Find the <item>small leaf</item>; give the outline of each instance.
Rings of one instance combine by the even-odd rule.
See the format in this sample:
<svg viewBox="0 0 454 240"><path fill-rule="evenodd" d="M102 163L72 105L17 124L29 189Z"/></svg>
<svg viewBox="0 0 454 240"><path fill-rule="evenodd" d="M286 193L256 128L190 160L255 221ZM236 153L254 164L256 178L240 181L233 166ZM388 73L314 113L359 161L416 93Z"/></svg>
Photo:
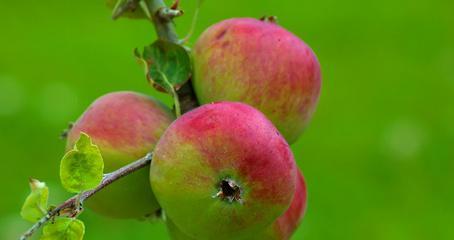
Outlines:
<svg viewBox="0 0 454 240"><path fill-rule="evenodd" d="M192 71L192 67L190 57L188 51L181 45L162 40L157 40L152 45L145 47L142 55L141 56L137 50L135 56L144 63L147 79L159 90L164 90L172 95L173 90L177 90L191 77Z"/></svg>
<svg viewBox="0 0 454 240"><path fill-rule="evenodd" d="M43 233L40 240L82 240L85 232L85 227L82 221L74 218L58 217L60 218L56 218L54 222L48 222L43 228Z"/></svg>
<svg viewBox="0 0 454 240"><path fill-rule="evenodd" d="M29 184L30 184L31 192L27 197L23 205L20 213L22 217L26 220L31 222L35 222L44 216L47 212L48 196L49 192L48 188L44 182L41 182L35 179L30 179Z"/></svg>
<svg viewBox="0 0 454 240"><path fill-rule="evenodd" d="M76 143L73 149L65 154L61 161L60 168L60 177L62 184L67 191L75 193L94 188L102 181L104 164L102 156L98 147L91 142L91 138L85 133L81 133L80 137Z"/></svg>
<svg viewBox="0 0 454 240"><path fill-rule="evenodd" d="M146 6L147 3L146 0L106 0L106 4L109 9L112 9L112 17L115 19L122 17L133 19L151 19L151 16L147 7Z"/></svg>

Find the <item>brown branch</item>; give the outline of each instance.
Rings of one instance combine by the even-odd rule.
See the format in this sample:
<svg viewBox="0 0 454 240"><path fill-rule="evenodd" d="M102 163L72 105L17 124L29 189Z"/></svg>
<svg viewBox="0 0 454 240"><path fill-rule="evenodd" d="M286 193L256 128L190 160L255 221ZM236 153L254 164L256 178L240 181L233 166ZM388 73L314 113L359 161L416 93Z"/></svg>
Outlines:
<svg viewBox="0 0 454 240"><path fill-rule="evenodd" d="M69 216L76 216L82 211L81 206L85 200L89 198L101 190L117 180L138 170L151 164L152 154L150 153L144 157L111 173L105 175L101 183L94 189L83 192L67 200L55 208L51 210L20 237L20 240L25 240L29 238L41 227L46 223L62 213L69 213ZM179 44L179 40L172 22L173 17L179 16L184 12L171 8L167 8L163 0L149 0L148 3L149 12L152 13L152 21L158 36L161 39ZM189 111L199 105L192 86L190 78L185 84L178 89L177 93L179 97L182 113ZM118 10L114 18L116 18L131 7L137 7L137 0L130 0L124 9Z"/></svg>
<svg viewBox="0 0 454 240"><path fill-rule="evenodd" d="M196 98L194 91L192 87L191 79L190 79L182 86L177 91L177 93L179 97L180 105L181 112L184 113L189 111L199 106L199 104Z"/></svg>
<svg viewBox="0 0 454 240"><path fill-rule="evenodd" d="M81 206L85 200L89 199L92 196L99 191L125 176L130 174L149 165L152 159L152 154L150 153L144 157L132 163L105 175L101 183L95 188L91 190L86 191L79 194L70 198L49 212L37 222L28 230L20 237L20 240L25 240L31 237L39 228L52 219L57 216L64 212L68 212L73 215L76 215L82 211Z"/></svg>

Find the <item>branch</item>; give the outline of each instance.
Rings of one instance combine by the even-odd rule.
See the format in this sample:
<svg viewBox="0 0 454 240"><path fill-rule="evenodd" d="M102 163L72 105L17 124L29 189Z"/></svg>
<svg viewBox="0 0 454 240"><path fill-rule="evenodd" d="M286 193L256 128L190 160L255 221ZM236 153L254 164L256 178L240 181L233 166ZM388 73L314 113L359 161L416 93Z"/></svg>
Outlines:
<svg viewBox="0 0 454 240"><path fill-rule="evenodd" d="M164 9L174 10L170 8L167 8L163 0L151 0L148 5L149 10L152 14L152 21L155 27L156 32L159 38L168 41L179 44L178 34L177 36L172 19L163 15ZM180 87L177 91L180 103L181 112L184 113L191 110L195 108L199 105L192 86L191 80L188 80L185 84Z"/></svg>
<svg viewBox="0 0 454 240"><path fill-rule="evenodd" d="M101 183L96 188L81 193L67 200L55 208L51 210L20 237L20 240L25 240L29 238L41 227L46 223L62 213L68 213L73 217L78 215L82 210L81 206L86 199L88 199L102 189L121 178L149 165L152 159L152 154L150 153L144 157L111 173L105 174ZM147 6L149 11L152 15L152 21L155 27L156 32L159 38L168 41L179 44L179 40L173 25L172 19L183 14L183 11L167 7L163 0L149 0ZM181 112L184 113L198 106L198 103L192 86L190 78L186 83L177 90L177 92L180 102ZM124 9L119 9L114 16L115 19L117 17L123 12L132 7L137 7L137 0L130 0Z"/></svg>
<svg viewBox="0 0 454 240"><path fill-rule="evenodd" d="M158 13L159 18L164 19L168 21L171 21L173 18L178 17L184 14L184 11L182 10L176 10L168 8L162 8L158 11L157 15Z"/></svg>
<svg viewBox="0 0 454 240"><path fill-rule="evenodd" d="M63 212L69 212L70 214L77 215L82 211L81 206L85 200L89 198L99 191L125 176L130 174L149 165L152 159L152 153L148 153L146 156L125 166L110 173L104 175L102 182L95 188L81 193L77 195L72 197L50 211L21 236L19 240L25 240L29 238L42 226L49 221L58 216Z"/></svg>

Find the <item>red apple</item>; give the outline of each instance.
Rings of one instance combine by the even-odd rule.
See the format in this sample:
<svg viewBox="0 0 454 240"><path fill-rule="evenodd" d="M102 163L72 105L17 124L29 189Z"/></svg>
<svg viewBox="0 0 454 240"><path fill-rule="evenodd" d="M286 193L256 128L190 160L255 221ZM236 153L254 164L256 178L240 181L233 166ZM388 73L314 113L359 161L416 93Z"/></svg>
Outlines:
<svg viewBox="0 0 454 240"><path fill-rule="evenodd" d="M175 118L168 108L153 98L135 92L114 92L103 96L96 100L83 114L77 121L69 132L66 149L72 149L75 142L79 137L81 132L85 132L91 137L94 144L98 145L103 157L106 173L111 172L142 157L152 150L162 134ZM106 216L120 218L137 218L152 214L160 208L150 188L148 177L149 168L145 168L117 181L107 188L103 189L87 201L86 205L94 211Z"/></svg>
<svg viewBox="0 0 454 240"><path fill-rule="evenodd" d="M181 116L165 132L156 146L150 169L150 179L152 188L158 201L169 219L187 236L197 239L247 239L263 231L288 209L294 194L296 178L296 167L292 153L285 140L271 122L259 111L245 104L229 102L221 102L204 105Z"/></svg>
<svg viewBox="0 0 454 240"><path fill-rule="evenodd" d="M267 230L264 235L265 236L261 236L256 240L288 240L292 235L299 225L304 215L306 209L307 203L307 193L306 184L303 176L300 171L298 171L296 185L295 193L292 202L290 206L285 213L276 220Z"/></svg>
<svg viewBox="0 0 454 240"><path fill-rule="evenodd" d="M274 124L285 137L290 144L296 141L309 122L318 102L321 82L320 65L315 55L308 45L292 33L274 23L248 18L235 18L220 22L208 28L198 39L194 48L194 72L193 85L197 97L201 104L209 103L217 101L235 101L247 103L264 113Z"/></svg>

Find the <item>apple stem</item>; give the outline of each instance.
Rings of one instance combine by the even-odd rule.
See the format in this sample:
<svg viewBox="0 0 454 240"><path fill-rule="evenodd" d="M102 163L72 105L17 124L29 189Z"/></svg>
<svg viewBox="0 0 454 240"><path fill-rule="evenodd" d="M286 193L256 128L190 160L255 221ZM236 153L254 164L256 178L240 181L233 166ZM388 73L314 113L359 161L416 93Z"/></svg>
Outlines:
<svg viewBox="0 0 454 240"><path fill-rule="evenodd" d="M201 4L202 4L203 0L197 0L197 5L193 15L191 25L189 30L185 37L178 42L181 44L183 44L187 42L192 35L195 29L196 23L198 19L199 12Z"/></svg>
<svg viewBox="0 0 454 240"><path fill-rule="evenodd" d="M43 217L37 222L20 237L20 240L25 240L29 238L41 227L46 223L62 213L67 213L69 217L75 217L83 211L82 206L83 202L98 192L121 178L147 166L149 166L152 160L152 153L148 153L146 156L123 167L105 175L102 181L96 188L82 192L70 198L58 206L51 210Z"/></svg>

